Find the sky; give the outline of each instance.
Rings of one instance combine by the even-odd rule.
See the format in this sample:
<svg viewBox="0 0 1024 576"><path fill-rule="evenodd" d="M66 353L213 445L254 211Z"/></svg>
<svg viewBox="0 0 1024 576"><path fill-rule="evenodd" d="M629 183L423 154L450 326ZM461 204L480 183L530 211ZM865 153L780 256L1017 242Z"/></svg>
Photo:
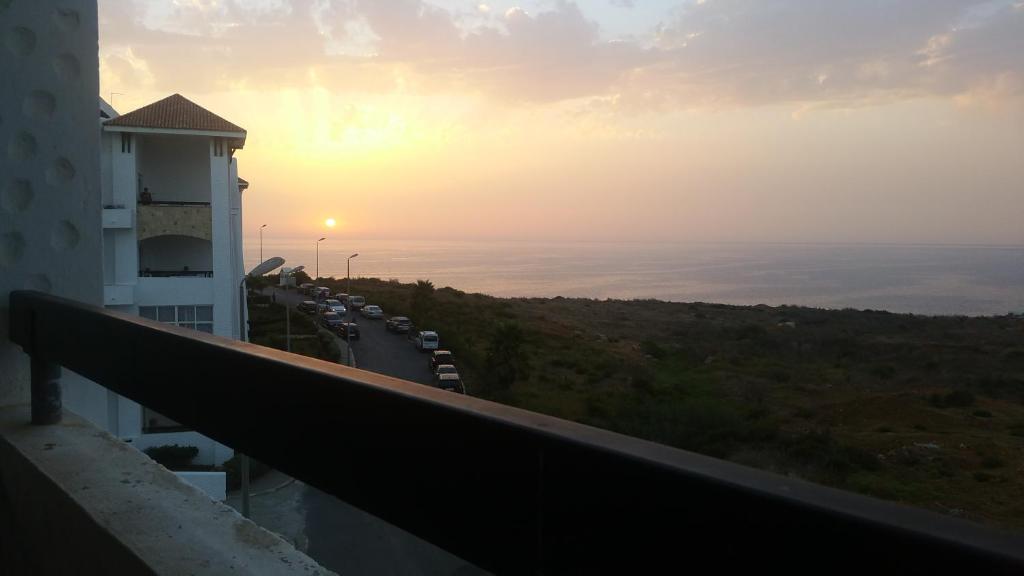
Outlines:
<svg viewBox="0 0 1024 576"><path fill-rule="evenodd" d="M739 242L811 242L1024 244L1024 0L606 0L535 0L478 2L445 0L100 0L100 94L123 113L177 92L248 130L246 147L237 153L241 175L252 184L244 195L245 233L252 238L262 223L268 236L348 239Z"/></svg>

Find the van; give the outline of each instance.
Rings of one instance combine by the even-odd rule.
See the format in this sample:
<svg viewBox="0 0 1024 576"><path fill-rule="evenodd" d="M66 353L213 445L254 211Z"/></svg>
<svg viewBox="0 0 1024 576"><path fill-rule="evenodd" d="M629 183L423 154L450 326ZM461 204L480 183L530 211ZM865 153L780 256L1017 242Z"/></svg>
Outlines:
<svg viewBox="0 0 1024 576"><path fill-rule="evenodd" d="M354 309L358 309L362 308L365 304L365 298L362 296L352 295L348 297L348 303L350 308Z"/></svg>
<svg viewBox="0 0 1024 576"><path fill-rule="evenodd" d="M428 351L437 350L439 346L439 337L437 333L433 331L420 331L417 335L414 343L417 348L422 351Z"/></svg>

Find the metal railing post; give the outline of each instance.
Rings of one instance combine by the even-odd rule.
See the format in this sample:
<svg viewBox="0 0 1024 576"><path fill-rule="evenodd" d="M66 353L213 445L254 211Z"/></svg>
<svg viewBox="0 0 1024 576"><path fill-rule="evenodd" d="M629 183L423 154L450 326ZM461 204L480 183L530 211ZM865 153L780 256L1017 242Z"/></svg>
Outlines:
<svg viewBox="0 0 1024 576"><path fill-rule="evenodd" d="M62 418L62 394L60 382L62 369L59 364L45 360L34 354L31 358L31 422L35 425L47 425L59 423Z"/></svg>

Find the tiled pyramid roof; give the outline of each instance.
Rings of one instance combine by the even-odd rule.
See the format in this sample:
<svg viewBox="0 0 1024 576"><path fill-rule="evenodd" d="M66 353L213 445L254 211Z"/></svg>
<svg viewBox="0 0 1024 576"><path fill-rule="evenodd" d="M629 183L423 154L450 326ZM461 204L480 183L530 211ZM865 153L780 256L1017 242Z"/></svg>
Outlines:
<svg viewBox="0 0 1024 576"><path fill-rule="evenodd" d="M105 122L104 126L117 127L129 127L220 132L233 132L245 134L244 129L220 117L178 94L174 94L161 100Z"/></svg>

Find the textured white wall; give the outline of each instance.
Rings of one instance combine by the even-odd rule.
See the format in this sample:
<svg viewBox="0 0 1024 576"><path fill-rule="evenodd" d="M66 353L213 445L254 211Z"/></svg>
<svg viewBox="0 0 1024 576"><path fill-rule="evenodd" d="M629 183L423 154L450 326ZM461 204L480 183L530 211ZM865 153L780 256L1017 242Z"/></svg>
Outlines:
<svg viewBox="0 0 1024 576"><path fill-rule="evenodd" d="M101 207L97 118L98 71L96 6L93 0L38 1L0 0L0 171L0 404L29 401L27 357L8 341L8 295L11 290L26 288L40 290L96 304L102 303ZM106 393L91 383L76 390L75 399L88 403L87 416L106 425ZM77 386L74 376L67 375L64 381Z"/></svg>

